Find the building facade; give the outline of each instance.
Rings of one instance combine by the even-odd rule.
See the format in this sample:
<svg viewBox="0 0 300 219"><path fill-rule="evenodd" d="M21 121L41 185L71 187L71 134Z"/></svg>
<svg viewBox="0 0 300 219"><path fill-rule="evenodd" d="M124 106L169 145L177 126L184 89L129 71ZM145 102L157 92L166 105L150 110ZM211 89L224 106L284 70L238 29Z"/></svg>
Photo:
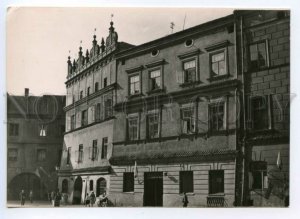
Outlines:
<svg viewBox="0 0 300 219"><path fill-rule="evenodd" d="M189 206L233 206L237 192L236 184L237 128L238 113L236 101L239 84L237 71L234 23L234 16L230 15L141 45L117 54L118 64L118 83L122 89L118 89L115 117L115 127L113 135L113 152L110 160L114 171L110 183L110 197L117 206L182 206L183 192L187 194L189 201Z"/></svg>
<svg viewBox="0 0 300 219"><path fill-rule="evenodd" d="M114 121L113 106L115 102L117 85L116 80L116 66L115 53L123 49L131 47L131 45L122 42L118 42L118 35L113 26L113 21L109 29L109 34L105 41L102 37L101 45L98 45L95 34L92 43L92 48L86 51L85 57L82 51L82 47L79 48L78 59L71 62L70 57L67 62L68 72L66 84L67 94L66 105L64 108L66 115L66 132L64 136L63 151L59 176L58 185L60 190L67 198L67 202L75 204L79 204L83 202L87 193L94 191L97 197L105 191L109 192L110 178L111 168L108 159L110 158L112 149L112 137Z"/></svg>
<svg viewBox="0 0 300 219"><path fill-rule="evenodd" d="M25 89L25 96L18 96L8 95L7 98L7 183L7 196L8 200L19 199L19 194L21 190L25 190L27 198L31 189L33 191L34 199L39 200L48 200L47 193L57 189L57 174L56 170L60 163L61 147L63 140L63 134L65 130L65 118L62 109L65 104L65 96L55 96L51 95L37 96L33 96L29 95L29 89Z"/></svg>
<svg viewBox="0 0 300 219"><path fill-rule="evenodd" d="M289 186L289 129L290 119L289 115L290 109L290 69L290 22L289 11L237 11L236 16L238 29L237 34L239 45L239 51L238 61L241 74L241 79L244 85L243 89L245 102L244 132L241 136L244 140L245 154L245 173L244 182L245 194L244 198L247 204L258 206L288 206Z"/></svg>

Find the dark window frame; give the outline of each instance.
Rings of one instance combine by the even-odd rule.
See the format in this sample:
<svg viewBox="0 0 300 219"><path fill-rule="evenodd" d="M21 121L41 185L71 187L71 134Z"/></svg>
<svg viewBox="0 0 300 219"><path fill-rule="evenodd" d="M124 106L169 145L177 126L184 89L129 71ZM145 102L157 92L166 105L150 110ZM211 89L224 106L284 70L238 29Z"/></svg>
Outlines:
<svg viewBox="0 0 300 219"><path fill-rule="evenodd" d="M67 158L66 163L67 165L71 163L71 147L68 147L67 150Z"/></svg>
<svg viewBox="0 0 300 219"><path fill-rule="evenodd" d="M78 155L77 162L79 163L83 163L83 152L84 154L83 144L79 144L78 151Z"/></svg>
<svg viewBox="0 0 300 219"><path fill-rule="evenodd" d="M272 100L271 95L265 95L261 96L251 96L250 99L250 114L247 115L250 116L250 129L254 131L256 131L269 130L273 128L272 111ZM260 106L259 107L256 105L260 103L254 103L254 101L262 101Z"/></svg>
<svg viewBox="0 0 300 219"><path fill-rule="evenodd" d="M160 125L161 121L160 114L159 112L154 112L156 113L149 113L147 116L147 138L150 139L155 139L160 137ZM154 122L150 121L152 117L157 117L156 122ZM155 126L157 126L157 131L155 131ZM155 135L153 134L156 133ZM154 131L153 129L154 127Z"/></svg>
<svg viewBox="0 0 300 219"><path fill-rule="evenodd" d="M19 126L20 128L19 123L9 123L9 136L16 136L14 137L19 136Z"/></svg>
<svg viewBox="0 0 300 219"><path fill-rule="evenodd" d="M123 192L134 192L134 173L132 172L124 172L123 175Z"/></svg>
<svg viewBox="0 0 300 219"><path fill-rule="evenodd" d="M162 72L162 67L158 67L160 68L154 68L148 71L149 77L149 89L150 93L152 91L159 90L163 88L163 84L162 77L163 77ZM155 77L153 77L150 75L154 72L159 72L159 76ZM157 84L157 80L159 81L158 84L159 84L158 86L154 86L153 84Z"/></svg>
<svg viewBox="0 0 300 219"><path fill-rule="evenodd" d="M128 130L128 140L138 140L139 138L139 116L131 116L127 118ZM136 123L135 127L133 126L131 122L133 121L136 121ZM133 135L133 130L137 131L136 132L134 138Z"/></svg>
<svg viewBox="0 0 300 219"><path fill-rule="evenodd" d="M101 155L101 159L107 159L108 155L107 156L108 148L108 137L104 137L103 139L102 137L102 146Z"/></svg>
<svg viewBox="0 0 300 219"><path fill-rule="evenodd" d="M183 60L182 61L183 79L183 83L186 84L193 83L198 81L198 65L197 58L195 57L191 58ZM185 68L185 64L193 61L195 63L195 67L189 68ZM193 73L194 75L192 79L190 80L188 76L190 75L188 74L190 74Z"/></svg>
<svg viewBox="0 0 300 219"><path fill-rule="evenodd" d="M225 179L224 181L225 171L223 170L209 170L209 194L224 194L225 184L224 185ZM217 181L221 180L220 181L222 182L215 182ZM215 179L218 178L220 179Z"/></svg>
<svg viewBox="0 0 300 219"><path fill-rule="evenodd" d="M219 102L211 103L208 105L209 115L209 130L210 132L214 132L223 131L227 129L227 124L226 126L227 120L226 122L227 118L226 112L227 113L226 107L226 103L225 101L221 101ZM223 107L223 111L221 112L219 111L219 107ZM221 116L224 118L220 119ZM216 111L214 110L217 108L218 108ZM219 118L220 120L219 122Z"/></svg>
<svg viewBox="0 0 300 219"><path fill-rule="evenodd" d="M182 134L191 134L196 132L196 111L195 106L191 106L189 107L183 107L180 109L181 117ZM186 126L187 130L184 130L185 126L185 122L186 122ZM190 115L189 116L185 115L188 114L188 111Z"/></svg>
<svg viewBox="0 0 300 219"><path fill-rule="evenodd" d="M268 39L263 39L265 40L259 40L248 44L248 52L249 56L248 58L249 66L249 70L252 71L261 70L269 67L270 66L269 53L269 43ZM264 49L265 54L263 54L260 56L260 52L262 52L263 51L259 51L259 46L260 44L264 44ZM260 60L259 57L263 56L265 59L265 64L263 65L260 64ZM255 55L255 52L258 54L256 54L257 58L252 60L252 54ZM253 49L254 45L256 48L256 50L257 51L251 52L251 46Z"/></svg>
<svg viewBox="0 0 300 219"><path fill-rule="evenodd" d="M141 77L140 73L134 73L136 74L132 74L128 76L128 87L129 87L128 91L128 95L130 96L137 95L141 94ZM132 92L132 88L131 85L134 84L134 86L134 90L135 88L135 86L139 87L138 88L138 92L135 92L136 91ZM138 82L135 82L131 83L131 78L135 78L133 77L138 77ZM135 85L135 84L137 84L139 85Z"/></svg>
<svg viewBox="0 0 300 219"><path fill-rule="evenodd" d="M210 78L215 78L225 76L229 74L228 71L228 52L227 48L222 48L224 49L216 50L214 51L209 54L209 60L210 74ZM223 53L224 60L215 61L214 63L213 58L215 56L220 54ZM219 67L221 62L224 62L224 66L225 72L226 73L220 74L220 69ZM218 71L216 74L213 70L213 65L216 64L218 65Z"/></svg>
<svg viewBox="0 0 300 219"><path fill-rule="evenodd" d="M189 193L193 193L194 191L194 176L193 171L180 171L179 174L179 193L184 193L182 192Z"/></svg>
<svg viewBox="0 0 300 219"><path fill-rule="evenodd" d="M85 110L81 111L81 125L82 127L88 125L88 110Z"/></svg>

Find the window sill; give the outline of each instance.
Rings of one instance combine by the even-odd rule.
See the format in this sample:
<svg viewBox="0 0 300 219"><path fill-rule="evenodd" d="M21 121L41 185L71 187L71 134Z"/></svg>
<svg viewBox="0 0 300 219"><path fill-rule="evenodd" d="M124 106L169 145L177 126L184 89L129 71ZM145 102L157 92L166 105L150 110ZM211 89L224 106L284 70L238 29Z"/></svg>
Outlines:
<svg viewBox="0 0 300 219"><path fill-rule="evenodd" d="M143 94L141 93L137 93L139 94L133 94L128 96L129 99L133 98L137 98L143 96Z"/></svg>
<svg viewBox="0 0 300 219"><path fill-rule="evenodd" d="M125 194L135 194L135 192L133 191L131 192L122 192Z"/></svg>
<svg viewBox="0 0 300 219"><path fill-rule="evenodd" d="M199 81L195 81L193 82L186 82L179 85L181 87L188 87L197 85L203 82Z"/></svg>
<svg viewBox="0 0 300 219"><path fill-rule="evenodd" d="M210 78L206 79L211 82L216 81L223 80L229 78L229 74L224 74L226 75L212 76Z"/></svg>
<svg viewBox="0 0 300 219"><path fill-rule="evenodd" d="M159 88L161 89L157 89L153 90L147 92L148 95L160 93L165 93L165 89Z"/></svg>
<svg viewBox="0 0 300 219"><path fill-rule="evenodd" d="M208 194L208 197L225 197L225 193L215 193L213 194Z"/></svg>

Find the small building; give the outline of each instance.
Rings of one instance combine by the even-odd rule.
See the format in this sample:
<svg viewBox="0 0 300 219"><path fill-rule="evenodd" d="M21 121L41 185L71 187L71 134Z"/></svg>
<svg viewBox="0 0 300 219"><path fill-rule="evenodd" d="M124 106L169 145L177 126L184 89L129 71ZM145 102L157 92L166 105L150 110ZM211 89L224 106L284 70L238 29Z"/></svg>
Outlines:
<svg viewBox="0 0 300 219"><path fill-rule="evenodd" d="M56 170L60 162L61 148L63 140L63 134L65 130L65 118L62 109L65 104L65 96L50 95L36 96L29 95L29 89L26 88L24 96L7 95L7 186L7 200L19 199L19 194L21 190L25 190L27 198L31 189L33 191L34 199L47 200L47 193L56 190L57 186L57 174Z"/></svg>
<svg viewBox="0 0 300 219"><path fill-rule="evenodd" d="M67 79L65 83L67 92L66 105L64 108L66 115L66 132L64 136L63 147L63 152L61 160L61 166L59 172L58 187L67 199L64 201L74 204L79 204L83 202L87 193L94 192L98 198L105 191L109 194L111 166L108 160L111 156L112 148L112 136L114 124L114 116L113 105L115 104L117 83L116 82L116 65L115 54L120 51L132 47L132 45L122 42L118 42L118 35L113 26L113 22L110 22L109 34L105 41L103 37L99 46L95 34L93 37L92 48L87 50L84 57L82 47L79 48L78 59L71 62L70 57L68 58L67 65L68 70Z"/></svg>

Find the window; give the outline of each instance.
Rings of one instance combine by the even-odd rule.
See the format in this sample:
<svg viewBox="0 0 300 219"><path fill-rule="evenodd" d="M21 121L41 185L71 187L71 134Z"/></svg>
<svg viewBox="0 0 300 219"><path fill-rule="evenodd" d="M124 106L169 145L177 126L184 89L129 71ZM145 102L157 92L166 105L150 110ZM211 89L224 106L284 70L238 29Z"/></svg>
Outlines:
<svg viewBox="0 0 300 219"><path fill-rule="evenodd" d="M252 187L252 189L260 189L267 188L267 162L263 161L252 161L250 164L250 168L252 175L252 181L250 177L250 183Z"/></svg>
<svg viewBox="0 0 300 219"><path fill-rule="evenodd" d="M106 186L107 184L105 179L103 178L99 178L96 182L96 194L97 198L98 196L103 194L106 190Z"/></svg>
<svg viewBox="0 0 300 219"><path fill-rule="evenodd" d="M41 162L46 160L46 149L38 149L37 152L37 161Z"/></svg>
<svg viewBox="0 0 300 219"><path fill-rule="evenodd" d="M226 60L225 51L223 51L221 52L215 53L211 55L211 71L212 77L220 76L225 75L227 74L226 67Z"/></svg>
<svg viewBox="0 0 300 219"><path fill-rule="evenodd" d="M194 108L190 107L191 108L185 108L181 109L182 121L182 133L188 134L196 132L195 131L195 123Z"/></svg>
<svg viewBox="0 0 300 219"><path fill-rule="evenodd" d="M78 156L78 163L82 163L83 159L83 145L81 144L79 145Z"/></svg>
<svg viewBox="0 0 300 219"><path fill-rule="evenodd" d="M269 106L270 100L269 96L258 96L256 97L252 97L251 100L252 114L251 112L252 120L252 129L258 130L262 130L267 129L270 127L270 110L269 112L270 107Z"/></svg>
<svg viewBox="0 0 300 219"><path fill-rule="evenodd" d="M9 136L18 136L19 134L19 124L15 123L10 123L9 126Z"/></svg>
<svg viewBox="0 0 300 219"><path fill-rule="evenodd" d="M250 45L249 47L250 57L250 68L251 70L255 70L263 68L268 66L268 58L267 45L266 41L261 41Z"/></svg>
<svg viewBox="0 0 300 219"><path fill-rule="evenodd" d="M158 138L159 136L159 117L158 113L154 113L156 114L151 114L147 116L148 120L148 138L152 139L154 138Z"/></svg>
<svg viewBox="0 0 300 219"><path fill-rule="evenodd" d="M224 170L210 170L209 173L209 194L225 193L224 192Z"/></svg>
<svg viewBox="0 0 300 219"><path fill-rule="evenodd" d="M83 97L83 91L80 91L80 95L79 99L82 99Z"/></svg>
<svg viewBox="0 0 300 219"><path fill-rule="evenodd" d="M194 192L193 183L193 171L180 171L180 177L179 175L180 181L180 193L187 192L185 193L189 193Z"/></svg>
<svg viewBox="0 0 300 219"><path fill-rule="evenodd" d="M75 95L72 95L72 103L75 103Z"/></svg>
<svg viewBox="0 0 300 219"><path fill-rule="evenodd" d="M88 119L87 110L84 110L80 113L82 113L81 116L81 126L86 126L88 123Z"/></svg>
<svg viewBox="0 0 300 219"><path fill-rule="evenodd" d="M108 138L106 137L102 139L102 146L101 159L107 159L107 152L108 142Z"/></svg>
<svg viewBox="0 0 300 219"><path fill-rule="evenodd" d="M107 85L107 77L105 77L103 81L103 87L106 87Z"/></svg>
<svg viewBox="0 0 300 219"><path fill-rule="evenodd" d="M104 115L105 119L112 117L113 113L113 103L112 96L110 95L106 95L104 98Z"/></svg>
<svg viewBox="0 0 300 219"><path fill-rule="evenodd" d="M95 121L101 121L101 103L98 103L96 106Z"/></svg>
<svg viewBox="0 0 300 219"><path fill-rule="evenodd" d="M95 89L94 87L95 91L96 93L99 89L99 83L97 81L95 84Z"/></svg>
<svg viewBox="0 0 300 219"><path fill-rule="evenodd" d="M89 190L92 191L93 191L93 180L90 180L89 183Z"/></svg>
<svg viewBox="0 0 300 219"><path fill-rule="evenodd" d="M90 94L90 87L88 87L87 90L87 96L91 95Z"/></svg>
<svg viewBox="0 0 300 219"><path fill-rule="evenodd" d="M184 75L183 76L184 83L188 83L195 82L196 80L196 60L193 60L185 62L183 64Z"/></svg>
<svg viewBox="0 0 300 219"><path fill-rule="evenodd" d="M152 51L151 52L151 57L154 57L158 55L159 54L159 50L155 49Z"/></svg>
<svg viewBox="0 0 300 219"><path fill-rule="evenodd" d="M149 87L150 85L150 90L154 90L162 88L161 87L161 74L160 70L153 70L155 71L150 71L150 82Z"/></svg>
<svg viewBox="0 0 300 219"><path fill-rule="evenodd" d="M39 136L45 137L46 135L46 127L43 125L41 125L39 132Z"/></svg>
<svg viewBox="0 0 300 219"><path fill-rule="evenodd" d="M74 130L75 128L75 115L72 115L71 118L71 124L70 127L71 125L71 130Z"/></svg>
<svg viewBox="0 0 300 219"><path fill-rule="evenodd" d="M209 106L210 120L210 130L212 131L216 131L225 130L225 122L224 103L222 102L217 102L219 103L214 103Z"/></svg>
<svg viewBox="0 0 300 219"><path fill-rule="evenodd" d="M194 43L195 42L191 39L189 39L185 41L185 46L187 47L191 47Z"/></svg>
<svg viewBox="0 0 300 219"><path fill-rule="evenodd" d="M123 192L134 192L134 173L132 172L124 172L123 175Z"/></svg>
<svg viewBox="0 0 300 219"><path fill-rule="evenodd" d="M8 150L8 161L17 161L18 157L18 149L12 148L14 149L11 148L9 149Z"/></svg>
<svg viewBox="0 0 300 219"><path fill-rule="evenodd" d="M138 117L131 117L129 118L128 119L128 136L129 140L137 140L138 138Z"/></svg>
<svg viewBox="0 0 300 219"><path fill-rule="evenodd" d="M98 151L97 144L97 140L93 140L92 151L91 159L94 160L98 159L97 158Z"/></svg>
<svg viewBox="0 0 300 219"><path fill-rule="evenodd" d="M140 92L140 80L139 75L135 75L137 76L131 76L130 79L130 95L139 94Z"/></svg>
<svg viewBox="0 0 300 219"><path fill-rule="evenodd" d="M68 147L67 152L67 158L66 163L69 164L70 164L71 158L71 147Z"/></svg>

